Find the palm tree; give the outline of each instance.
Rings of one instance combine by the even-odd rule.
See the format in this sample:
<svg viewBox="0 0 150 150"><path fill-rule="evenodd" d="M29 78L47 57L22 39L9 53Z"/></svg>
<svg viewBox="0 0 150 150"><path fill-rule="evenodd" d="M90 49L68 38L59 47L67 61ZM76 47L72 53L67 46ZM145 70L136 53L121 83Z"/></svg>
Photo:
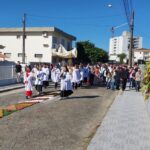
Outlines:
<svg viewBox="0 0 150 150"><path fill-rule="evenodd" d="M121 65L122 64L124 59L126 58L126 54L125 53L122 53L117 55L119 57L120 61Z"/></svg>

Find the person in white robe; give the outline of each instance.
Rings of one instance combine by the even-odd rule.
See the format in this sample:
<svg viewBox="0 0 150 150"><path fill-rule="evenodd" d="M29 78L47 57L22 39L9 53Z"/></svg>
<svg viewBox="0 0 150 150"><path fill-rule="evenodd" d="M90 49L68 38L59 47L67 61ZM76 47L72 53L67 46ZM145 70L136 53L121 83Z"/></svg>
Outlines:
<svg viewBox="0 0 150 150"><path fill-rule="evenodd" d="M56 83L55 84L55 88L56 90L58 86L58 82L60 81L60 74L61 74L60 70L58 66L54 66L54 67L51 71L51 78L52 82Z"/></svg>
<svg viewBox="0 0 150 150"><path fill-rule="evenodd" d="M75 65L75 66L72 73L72 83L73 89L77 89L77 87L78 87L80 83L81 75L79 70L79 66L77 65Z"/></svg>
<svg viewBox="0 0 150 150"><path fill-rule="evenodd" d="M71 82L72 78L71 73L70 75L69 71L67 67L63 67L62 69L61 78L60 90L61 90L60 94L60 98L63 99L65 97L67 97L73 93L72 84Z"/></svg>
<svg viewBox="0 0 150 150"><path fill-rule="evenodd" d="M44 72L43 83L43 87L46 88L49 84L49 70L48 65L44 64L42 70Z"/></svg>
<svg viewBox="0 0 150 150"><path fill-rule="evenodd" d="M32 73L30 68L28 67L27 66L26 71L24 76L24 80L26 95L26 99L31 98L32 97L33 85L34 77L33 73Z"/></svg>
<svg viewBox="0 0 150 150"><path fill-rule="evenodd" d="M79 68L81 78L80 79L80 85L82 88L82 86L84 79L84 68L82 64L81 64Z"/></svg>
<svg viewBox="0 0 150 150"><path fill-rule="evenodd" d="M38 95L41 95L42 94L42 90L44 75L45 75L43 71L42 70L41 66L40 65L37 69L36 75L35 86L36 91L37 89Z"/></svg>

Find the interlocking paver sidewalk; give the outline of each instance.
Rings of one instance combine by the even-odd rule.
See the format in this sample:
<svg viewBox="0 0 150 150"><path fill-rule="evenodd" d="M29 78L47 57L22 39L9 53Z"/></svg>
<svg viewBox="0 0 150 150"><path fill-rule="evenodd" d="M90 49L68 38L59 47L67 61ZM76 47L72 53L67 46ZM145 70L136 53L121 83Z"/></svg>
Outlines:
<svg viewBox="0 0 150 150"><path fill-rule="evenodd" d="M123 92L123 94L117 96L109 111L105 117L101 125L97 131L89 146L88 145L88 150L150 150L150 119L146 109L146 106L141 93L140 92L136 92L132 90L133 91L127 91Z"/></svg>

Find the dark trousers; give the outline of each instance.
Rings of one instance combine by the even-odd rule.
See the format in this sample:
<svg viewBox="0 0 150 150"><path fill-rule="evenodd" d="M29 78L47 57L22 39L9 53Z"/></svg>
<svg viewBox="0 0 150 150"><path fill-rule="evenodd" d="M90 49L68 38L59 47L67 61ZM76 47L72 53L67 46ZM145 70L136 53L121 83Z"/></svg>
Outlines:
<svg viewBox="0 0 150 150"><path fill-rule="evenodd" d="M73 89L77 89L78 85L78 84L74 82L72 83Z"/></svg>
<svg viewBox="0 0 150 150"><path fill-rule="evenodd" d="M42 85L36 85L35 87L38 92L41 93L42 91Z"/></svg>
<svg viewBox="0 0 150 150"><path fill-rule="evenodd" d="M81 80L80 82L80 86L81 88L83 84L83 80Z"/></svg>
<svg viewBox="0 0 150 150"><path fill-rule="evenodd" d="M132 88L134 88L136 86L135 81L136 80L132 78L131 80Z"/></svg>
<svg viewBox="0 0 150 150"><path fill-rule="evenodd" d="M136 85L135 89L136 87L136 91L139 91L140 87L140 81L135 81Z"/></svg>
<svg viewBox="0 0 150 150"><path fill-rule="evenodd" d="M116 89L119 90L120 86L120 80L116 80L115 84L116 82Z"/></svg>
<svg viewBox="0 0 150 150"><path fill-rule="evenodd" d="M72 94L74 92L71 90L64 90L60 92L60 96L62 97L66 97Z"/></svg>
<svg viewBox="0 0 150 150"><path fill-rule="evenodd" d="M55 81L55 89L57 89L58 85L57 81L56 83Z"/></svg>
<svg viewBox="0 0 150 150"><path fill-rule="evenodd" d="M49 81L43 81L43 86L45 89L48 85L49 87Z"/></svg>
<svg viewBox="0 0 150 150"><path fill-rule="evenodd" d="M122 79L122 90L124 91L126 87L127 79Z"/></svg>

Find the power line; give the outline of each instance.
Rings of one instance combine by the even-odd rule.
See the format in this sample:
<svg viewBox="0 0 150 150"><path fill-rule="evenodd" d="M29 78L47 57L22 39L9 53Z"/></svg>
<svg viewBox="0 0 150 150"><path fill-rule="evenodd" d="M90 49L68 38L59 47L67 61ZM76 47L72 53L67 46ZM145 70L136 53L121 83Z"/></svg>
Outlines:
<svg viewBox="0 0 150 150"><path fill-rule="evenodd" d="M124 8L127 21L129 26L130 26L130 20L131 12L130 12L128 0L122 0L123 2L123 4Z"/></svg>
<svg viewBox="0 0 150 150"><path fill-rule="evenodd" d="M26 14L30 17L39 18L45 19L56 20L60 19L63 20L78 20L83 19L81 20L85 19L83 20L94 19L99 19L116 16L121 16L124 14L118 14L108 15L94 16L89 16L91 17L87 16L82 16L84 17L79 16L69 17L63 16L57 17L59 16L55 17L57 16L53 17L55 16L46 16L31 14Z"/></svg>
<svg viewBox="0 0 150 150"><path fill-rule="evenodd" d="M134 1L130 0L130 4L131 12L133 11L133 2Z"/></svg>

